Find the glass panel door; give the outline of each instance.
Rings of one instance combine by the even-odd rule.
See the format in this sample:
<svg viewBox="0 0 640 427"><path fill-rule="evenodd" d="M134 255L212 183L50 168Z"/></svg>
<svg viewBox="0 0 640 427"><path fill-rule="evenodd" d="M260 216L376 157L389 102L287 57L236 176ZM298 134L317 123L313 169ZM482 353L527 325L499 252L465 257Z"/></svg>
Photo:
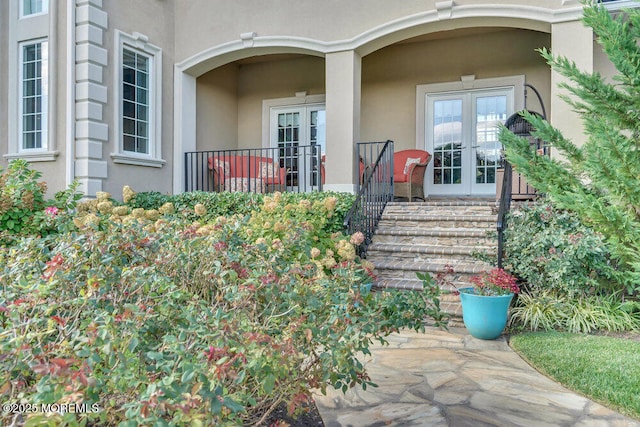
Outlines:
<svg viewBox="0 0 640 427"><path fill-rule="evenodd" d="M298 164L298 147L300 140L300 112L296 111L277 113L277 138L276 142L278 149L279 161L280 167L287 169L286 182L287 187L291 187L298 186L299 177Z"/></svg>
<svg viewBox="0 0 640 427"><path fill-rule="evenodd" d="M475 178L472 183L472 193L476 194L495 193L496 171L499 165L502 146L498 140L498 124L504 123L507 119L508 99L507 95L483 95L477 94L473 96L475 111L474 117L475 125L475 140L472 149L473 169Z"/></svg>
<svg viewBox="0 0 640 427"><path fill-rule="evenodd" d="M433 159L427 169L426 192L431 195L494 196L496 189L496 170L499 164L501 149L501 145L497 139L499 123L504 123L513 110L513 88L499 88L482 90L466 91L444 94L428 94L426 102L426 150L433 154Z"/></svg>
<svg viewBox="0 0 640 427"><path fill-rule="evenodd" d="M427 122L429 127L428 131L430 144L426 149L434 155L431 164L430 182L427 186L432 194L458 194L464 191L465 180L468 173L464 168L467 153L463 144L463 97L454 96L432 100L430 110L431 114Z"/></svg>
<svg viewBox="0 0 640 427"><path fill-rule="evenodd" d="M311 155L309 173L309 181L310 185L315 187L319 186L322 178L321 175L321 166L318 161L318 153L320 153L321 160L325 153L326 139L326 114L324 109L317 108L309 111L309 133L311 149Z"/></svg>
<svg viewBox="0 0 640 427"><path fill-rule="evenodd" d="M324 155L326 140L326 117L324 105L314 105L273 108L271 112L271 145L278 148L279 165L287 170L286 184L290 191L309 191L317 188L321 181L321 167L317 154Z"/></svg>

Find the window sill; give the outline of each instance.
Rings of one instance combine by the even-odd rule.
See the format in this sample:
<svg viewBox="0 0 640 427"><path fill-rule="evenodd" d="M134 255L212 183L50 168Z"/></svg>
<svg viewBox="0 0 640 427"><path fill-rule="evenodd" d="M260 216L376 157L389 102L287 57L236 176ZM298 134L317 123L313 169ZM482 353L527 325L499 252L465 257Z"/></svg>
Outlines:
<svg viewBox="0 0 640 427"><path fill-rule="evenodd" d="M125 154L112 153L111 157L114 163L121 164L159 168L163 167L166 161L161 159L143 158L136 157L124 155Z"/></svg>
<svg viewBox="0 0 640 427"><path fill-rule="evenodd" d="M12 153L3 155L4 158L8 160L20 159L24 159L28 162L40 162L55 161L60 152L56 151L36 151L34 152L30 152Z"/></svg>

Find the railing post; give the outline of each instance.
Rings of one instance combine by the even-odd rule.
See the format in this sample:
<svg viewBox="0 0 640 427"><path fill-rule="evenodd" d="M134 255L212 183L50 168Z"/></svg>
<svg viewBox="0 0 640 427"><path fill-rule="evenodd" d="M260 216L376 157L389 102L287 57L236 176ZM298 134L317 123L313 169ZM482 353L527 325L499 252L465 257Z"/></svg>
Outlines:
<svg viewBox="0 0 640 427"><path fill-rule="evenodd" d="M365 241L357 249L358 255L364 257L387 202L393 198L392 188L388 184L390 177L388 167L393 163L387 160L393 158L393 142L389 140L383 143L357 143L357 162L362 158L364 174L359 174L356 199L345 218L344 225L345 232L349 234L359 231L365 235Z"/></svg>

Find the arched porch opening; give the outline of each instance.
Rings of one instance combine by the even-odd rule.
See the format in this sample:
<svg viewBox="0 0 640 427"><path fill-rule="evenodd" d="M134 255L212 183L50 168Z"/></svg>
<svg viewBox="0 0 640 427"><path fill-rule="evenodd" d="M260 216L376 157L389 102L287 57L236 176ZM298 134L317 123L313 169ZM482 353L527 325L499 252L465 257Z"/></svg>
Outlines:
<svg viewBox="0 0 640 427"><path fill-rule="evenodd" d="M427 141L424 99L419 99L421 86L454 83L466 90L481 81L517 76L539 89L548 110L554 114L554 77L535 49L540 47L567 48L555 35L575 28L577 20L552 24L555 15L535 10L530 18L513 19L503 11L495 17L495 8L453 19L444 10L382 25L349 40L327 42L283 37L257 37L226 44L205 51L176 66L176 99L175 156L204 147L236 148L265 146L265 135L269 134L265 106L285 100L299 100L302 105L324 99L326 107L327 153L327 180L338 189L353 189L358 175L355 163L354 144L359 141L396 140L396 150L407 148L424 148ZM180 191L183 170L176 169L174 190ZM523 93L518 93L513 108L524 108Z"/></svg>

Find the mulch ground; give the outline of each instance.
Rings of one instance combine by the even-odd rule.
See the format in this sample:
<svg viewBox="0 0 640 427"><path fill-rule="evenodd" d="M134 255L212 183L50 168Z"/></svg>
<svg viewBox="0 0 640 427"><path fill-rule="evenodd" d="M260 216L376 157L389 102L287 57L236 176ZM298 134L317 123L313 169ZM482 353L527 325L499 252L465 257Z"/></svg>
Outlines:
<svg viewBox="0 0 640 427"><path fill-rule="evenodd" d="M266 423L262 425L269 427L324 427L324 423L320 415L314 402L313 401L304 407L304 411L296 419L289 416L287 409L286 404L282 404L272 412Z"/></svg>

